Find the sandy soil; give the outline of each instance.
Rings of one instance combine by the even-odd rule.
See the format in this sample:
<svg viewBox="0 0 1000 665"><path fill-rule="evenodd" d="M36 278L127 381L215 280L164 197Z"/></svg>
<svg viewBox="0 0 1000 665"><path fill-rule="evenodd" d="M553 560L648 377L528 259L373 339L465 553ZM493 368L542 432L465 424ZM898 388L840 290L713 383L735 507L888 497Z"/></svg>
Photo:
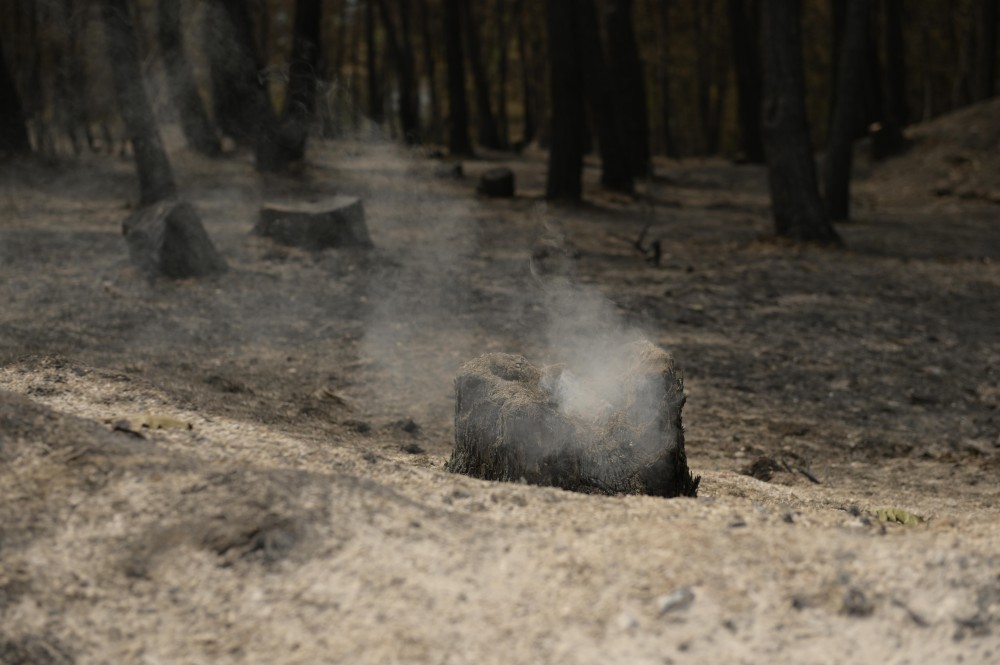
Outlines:
<svg viewBox="0 0 1000 665"><path fill-rule="evenodd" d="M184 194L194 202L232 270L215 280L147 283L131 266L119 230L135 188L130 164L113 157L3 165L0 174L0 663L895 663L1000 661L1000 233L988 131L998 116L996 105L915 129L911 154L883 165L859 164L856 222L841 227L846 250L800 247L772 240L764 171L715 161L663 163L635 199L601 193L588 168L588 205L564 210L543 204L544 155L491 155L465 164L465 180L438 179L439 161L386 145L348 141L313 145L307 174L297 179L256 176L246 155L210 162L177 148L172 156ZM687 460L702 480L698 499L585 496L542 487L484 482L443 471L452 443L453 379L461 362L488 351L518 352L539 363L578 360L593 330L648 338L671 351L685 372ZM259 204L281 198L312 199L336 193L363 196L376 251L311 253L281 247L249 235ZM498 162L516 170L519 196L500 202L475 197L475 176ZM664 254L654 266L632 246L647 225L646 241L659 240ZM924 518L914 526L880 520L876 512L887 507Z"/></svg>

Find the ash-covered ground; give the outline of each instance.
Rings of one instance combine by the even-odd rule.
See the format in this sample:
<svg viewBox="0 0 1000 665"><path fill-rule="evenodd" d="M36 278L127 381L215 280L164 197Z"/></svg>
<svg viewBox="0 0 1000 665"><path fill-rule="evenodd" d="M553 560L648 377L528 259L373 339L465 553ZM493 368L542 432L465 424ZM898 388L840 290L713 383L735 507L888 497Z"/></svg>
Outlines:
<svg viewBox="0 0 1000 665"><path fill-rule="evenodd" d="M543 203L544 154L492 155L465 163L465 180L435 178L441 162L389 145L356 141L311 144L306 176L260 177L246 155L214 161L173 150L180 186L231 265L228 274L209 280L149 283L129 264L120 226L136 190L130 162L108 157L6 164L0 175L0 459L0 662L410 663L668 662L993 662L1000 657L1000 218L996 202L996 103L915 129L911 153L882 165L859 163L854 222L840 227L846 250L795 246L772 240L764 169L709 161L663 162L635 199L599 192L596 163L587 167L587 205L567 210ZM522 354L538 365L564 363L581 377L600 370L600 343L640 337L667 348L685 373L687 462L702 481L698 499L587 496L546 488L478 481L443 470L453 444L454 380L461 363L491 350ZM336 193L363 197L375 251L304 252L250 235L259 205L278 199L318 200ZM474 195L476 175L500 163L515 169L518 197L492 201ZM659 241L663 257L654 265L633 246L646 227L645 243ZM878 519L886 507L925 519L914 526Z"/></svg>

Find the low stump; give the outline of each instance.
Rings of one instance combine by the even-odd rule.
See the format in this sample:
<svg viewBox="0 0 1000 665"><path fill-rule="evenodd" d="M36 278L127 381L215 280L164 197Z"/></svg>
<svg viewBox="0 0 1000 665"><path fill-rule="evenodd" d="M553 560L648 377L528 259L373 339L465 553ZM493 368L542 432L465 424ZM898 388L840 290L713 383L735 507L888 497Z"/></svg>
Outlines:
<svg viewBox="0 0 1000 665"><path fill-rule="evenodd" d="M601 378L599 387L591 389L561 367L539 369L520 356L498 353L484 355L463 365L456 382L455 445L446 469L482 479L531 483L590 493L613 494L646 494L666 497L695 496L700 478L692 477L686 462L681 412L684 403L683 382L670 354L648 342L636 342L623 347L618 369Z"/></svg>
<svg viewBox="0 0 1000 665"><path fill-rule="evenodd" d="M219 254L204 228L196 211L189 203L176 200L165 200L139 209L123 222L123 231L132 263L150 278L166 277L175 279L206 276L226 272L228 265L224 258Z"/></svg>
<svg viewBox="0 0 1000 665"><path fill-rule="evenodd" d="M361 200L353 197L337 196L314 202L295 202L267 204L260 209L258 219L253 231L257 235L268 237L282 244L310 250L319 250L333 247L374 248L366 224Z"/></svg>
<svg viewBox="0 0 1000 665"><path fill-rule="evenodd" d="M496 167L486 171L481 175L477 189L478 193L491 197L513 197L515 193L515 179L513 171L509 168L505 167Z"/></svg>

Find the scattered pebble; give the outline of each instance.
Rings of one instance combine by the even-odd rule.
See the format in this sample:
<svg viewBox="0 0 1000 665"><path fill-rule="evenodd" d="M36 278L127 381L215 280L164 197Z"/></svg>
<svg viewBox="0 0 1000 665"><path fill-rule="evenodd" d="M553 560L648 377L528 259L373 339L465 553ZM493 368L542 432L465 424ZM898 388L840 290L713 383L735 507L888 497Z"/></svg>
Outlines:
<svg viewBox="0 0 1000 665"><path fill-rule="evenodd" d="M690 587L681 587L669 593L658 598L656 602L660 615L672 612L685 610L689 608L695 599L695 595Z"/></svg>

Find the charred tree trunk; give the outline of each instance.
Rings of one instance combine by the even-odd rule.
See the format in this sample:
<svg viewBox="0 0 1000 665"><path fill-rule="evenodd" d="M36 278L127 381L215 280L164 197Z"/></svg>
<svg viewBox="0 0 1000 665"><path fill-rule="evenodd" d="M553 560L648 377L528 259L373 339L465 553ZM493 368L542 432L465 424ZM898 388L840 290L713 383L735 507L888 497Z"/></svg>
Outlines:
<svg viewBox="0 0 1000 665"><path fill-rule="evenodd" d="M676 159L680 156L673 130L673 114L671 65L668 46L672 37L672 32L670 24L670 14L671 0L661 0L658 4L659 9L660 31L658 42L658 62L657 83L660 94L660 106L661 128L664 152L668 157Z"/></svg>
<svg viewBox="0 0 1000 665"><path fill-rule="evenodd" d="M583 45L580 37L579 14L575 9L576 0L546 0L547 20L550 53L551 117L551 145L548 164L546 198L550 200L577 202L581 200L584 141L586 128L584 113L586 99L582 49Z"/></svg>
<svg viewBox="0 0 1000 665"><path fill-rule="evenodd" d="M297 161L304 158L308 129L308 122L314 111L316 103L317 73L321 48L321 34L322 0L297 0L296 7L291 60L279 143L276 149L281 153L277 159L281 162Z"/></svg>
<svg viewBox="0 0 1000 665"><path fill-rule="evenodd" d="M480 146L495 149L500 149L504 147L500 141L495 117L492 110L489 80L483 62L481 54L478 28L474 11L470 0L461 0L461 9L467 48L474 87L477 119L477 135Z"/></svg>
<svg viewBox="0 0 1000 665"><path fill-rule="evenodd" d="M649 128L644 66L640 58L633 25L633 0L610 0L606 12L606 26L612 77L615 83L615 96L619 101L632 174L638 178L650 174L651 162L649 146Z"/></svg>
<svg viewBox="0 0 1000 665"><path fill-rule="evenodd" d="M112 72L112 76L117 102L131 141L140 184L140 205L145 206L176 195L177 191L170 164L163 147L158 127L144 87L142 71L139 62L135 32L129 11L128 0L103 0L101 8Z"/></svg>
<svg viewBox="0 0 1000 665"><path fill-rule="evenodd" d="M25 116L18 91L4 59L2 45L0 45L0 155L6 155L28 154L31 149Z"/></svg>
<svg viewBox="0 0 1000 665"><path fill-rule="evenodd" d="M188 144L193 150L209 156L218 156L221 152L221 144L199 94L192 69L184 53L184 49L181 25L181 0L157 0L157 22L159 43L171 97L179 116L181 126Z"/></svg>
<svg viewBox="0 0 1000 665"><path fill-rule="evenodd" d="M398 0L401 28L397 30L386 0L377 0L385 29L389 49L394 61L399 83L399 116L403 137L406 143L411 144L419 143L420 139L419 117L414 60L410 35L409 10L409 0Z"/></svg>
<svg viewBox="0 0 1000 665"><path fill-rule="evenodd" d="M978 23L975 76L974 85L974 97L976 101L982 101L993 97L996 92L996 71L998 7L1000 0L980 0L978 10Z"/></svg>
<svg viewBox="0 0 1000 665"><path fill-rule="evenodd" d="M505 15L506 0L496 0L495 18L496 22L498 43L497 48L498 55L497 66L498 82L497 105L497 128L499 144L505 147L509 145L509 135L507 103L508 45L508 21Z"/></svg>
<svg viewBox="0 0 1000 665"><path fill-rule="evenodd" d="M909 116L907 94L904 33L903 28L903 0L885 0L886 75L887 81L887 114L900 130L909 124Z"/></svg>
<svg viewBox="0 0 1000 665"><path fill-rule="evenodd" d="M839 244L839 237L827 218L818 190L815 166L811 148L804 99L804 76L800 34L801 0L763 0L761 18L762 67L763 81L762 133L765 147L773 212L777 235L804 241Z"/></svg>
<svg viewBox="0 0 1000 665"><path fill-rule="evenodd" d="M379 74L378 53L376 39L375 18L374 14L376 0L367 0L365 7L366 62L367 75L368 105L368 114L373 123L380 124L384 121L384 105L382 95L381 78Z"/></svg>
<svg viewBox="0 0 1000 665"><path fill-rule="evenodd" d="M601 185L608 189L629 193L633 191L634 183L623 122L614 98L614 86L604 56L599 27L593 0L575 0L576 13L579 17L577 27L579 32L580 50L583 60L587 99L596 124L602 165Z"/></svg>
<svg viewBox="0 0 1000 665"><path fill-rule="evenodd" d="M869 77L868 66L870 12L867 0L849 0L847 6L847 16L836 85L836 100L830 131L826 161L826 186L825 191L828 214L832 220L846 220L849 216L850 182L853 146L858 124L863 120L858 117L865 96L864 84Z"/></svg>
<svg viewBox="0 0 1000 665"><path fill-rule="evenodd" d="M523 131L519 146L528 146L534 139L537 131L536 98L534 91L534 75L529 63L528 42L526 34L524 4L523 0L515 0L515 7L514 12L517 23L517 41L518 55L521 67L523 106Z"/></svg>
<svg viewBox="0 0 1000 665"><path fill-rule="evenodd" d="M732 42L737 86L741 152L743 160L750 163L763 163L765 159L760 125L761 121L761 84L759 34L759 0L728 0L728 9L730 33Z"/></svg>
<svg viewBox="0 0 1000 665"><path fill-rule="evenodd" d="M449 132L448 144L450 153L454 155L471 156L473 152L469 134L468 111L466 96L464 59L462 37L460 0L443 0L443 23L447 69L449 108L448 128Z"/></svg>
<svg viewBox="0 0 1000 665"><path fill-rule="evenodd" d="M441 116L441 111L437 79L437 64L436 51L432 37L430 12L426 0L418 0L421 24L421 35L424 69L427 81L430 103L430 122L425 133L429 139L436 142L440 140Z"/></svg>

